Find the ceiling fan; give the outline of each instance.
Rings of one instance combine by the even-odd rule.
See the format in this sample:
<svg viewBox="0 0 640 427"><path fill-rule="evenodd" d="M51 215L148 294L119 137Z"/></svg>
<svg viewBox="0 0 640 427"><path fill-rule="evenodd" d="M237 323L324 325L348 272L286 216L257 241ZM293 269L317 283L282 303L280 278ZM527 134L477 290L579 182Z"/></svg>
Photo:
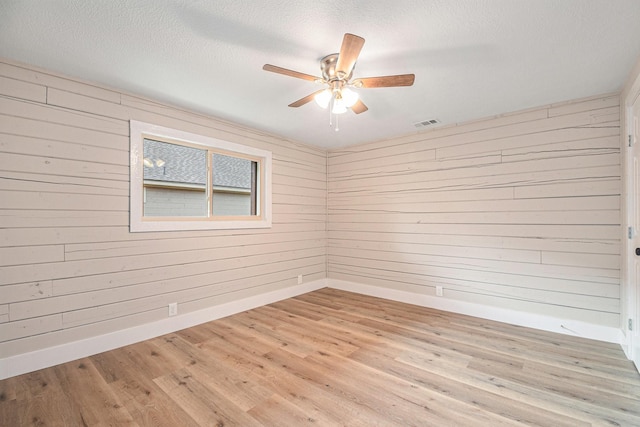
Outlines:
<svg viewBox="0 0 640 427"><path fill-rule="evenodd" d="M415 74L409 74L360 78L351 80L355 65L365 41L362 37L347 33L344 36L340 52L328 55L321 59L320 66L322 77L318 77L268 64L263 65L264 70L293 77L316 82L324 85L326 87L289 104L289 107L301 107L314 99L323 108L330 107L331 114L342 114L350 108L354 113L359 114L369 109L359 98L358 94L349 88L371 88L409 86L414 84Z"/></svg>

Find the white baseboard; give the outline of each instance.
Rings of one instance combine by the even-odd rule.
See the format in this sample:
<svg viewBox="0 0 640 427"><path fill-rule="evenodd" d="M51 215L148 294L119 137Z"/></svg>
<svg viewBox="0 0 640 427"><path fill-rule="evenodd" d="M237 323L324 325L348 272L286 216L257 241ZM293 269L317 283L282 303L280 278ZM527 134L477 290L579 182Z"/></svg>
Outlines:
<svg viewBox="0 0 640 427"><path fill-rule="evenodd" d="M478 304L419 294L329 278L326 283L328 287L381 298L406 303L477 317L490 320L542 330L619 344L623 345L624 335L620 329L579 321L523 312Z"/></svg>
<svg viewBox="0 0 640 427"><path fill-rule="evenodd" d="M338 289L431 308L527 327L624 345L624 335L620 329L576 321L465 302L378 287L359 283L330 279L321 279L312 282L227 303L205 309L110 333L14 356L0 359L0 380L89 356L197 325L326 287Z"/></svg>
<svg viewBox="0 0 640 427"><path fill-rule="evenodd" d="M0 359L0 380L96 354L156 337L244 311L326 287L326 278L315 281L211 307L205 309L110 333L18 355Z"/></svg>

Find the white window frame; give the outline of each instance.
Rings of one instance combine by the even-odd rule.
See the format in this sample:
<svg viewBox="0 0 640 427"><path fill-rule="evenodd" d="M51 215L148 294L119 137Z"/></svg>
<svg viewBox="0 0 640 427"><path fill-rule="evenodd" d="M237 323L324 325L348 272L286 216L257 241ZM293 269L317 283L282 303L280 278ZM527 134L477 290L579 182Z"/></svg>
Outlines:
<svg viewBox="0 0 640 427"><path fill-rule="evenodd" d="M268 151L214 138L137 121L130 120L130 232L207 230L261 228L270 228L272 224L272 171L272 154ZM144 169L143 161L144 155L144 138L164 141L181 143L224 151L231 155L248 156L260 159L260 167L263 169L259 175L259 181L258 203L259 215L253 216L218 217L214 216L204 217L144 217L144 181L143 177Z"/></svg>

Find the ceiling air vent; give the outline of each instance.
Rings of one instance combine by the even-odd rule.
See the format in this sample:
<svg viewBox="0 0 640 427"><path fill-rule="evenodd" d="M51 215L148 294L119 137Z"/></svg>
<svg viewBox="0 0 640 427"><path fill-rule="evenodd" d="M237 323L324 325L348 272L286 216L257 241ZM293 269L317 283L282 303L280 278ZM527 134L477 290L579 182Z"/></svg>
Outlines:
<svg viewBox="0 0 640 427"><path fill-rule="evenodd" d="M429 120L422 121L415 123L414 122L414 126L418 128L423 127L433 126L434 125L442 123L437 119L431 119Z"/></svg>

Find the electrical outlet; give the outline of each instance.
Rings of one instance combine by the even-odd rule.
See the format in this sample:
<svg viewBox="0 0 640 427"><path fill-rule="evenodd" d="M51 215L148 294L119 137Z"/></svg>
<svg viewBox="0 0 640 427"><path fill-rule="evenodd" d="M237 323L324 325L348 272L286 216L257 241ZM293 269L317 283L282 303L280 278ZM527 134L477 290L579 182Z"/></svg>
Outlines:
<svg viewBox="0 0 640 427"><path fill-rule="evenodd" d="M436 286L436 296L443 296L443 287L441 286Z"/></svg>
<svg viewBox="0 0 640 427"><path fill-rule="evenodd" d="M171 316L176 316L178 312L177 302L175 303L170 303L168 306L168 315Z"/></svg>
<svg viewBox="0 0 640 427"><path fill-rule="evenodd" d="M303 276L301 273L299 276L298 274L297 282L298 284L302 284L303 282Z"/></svg>

